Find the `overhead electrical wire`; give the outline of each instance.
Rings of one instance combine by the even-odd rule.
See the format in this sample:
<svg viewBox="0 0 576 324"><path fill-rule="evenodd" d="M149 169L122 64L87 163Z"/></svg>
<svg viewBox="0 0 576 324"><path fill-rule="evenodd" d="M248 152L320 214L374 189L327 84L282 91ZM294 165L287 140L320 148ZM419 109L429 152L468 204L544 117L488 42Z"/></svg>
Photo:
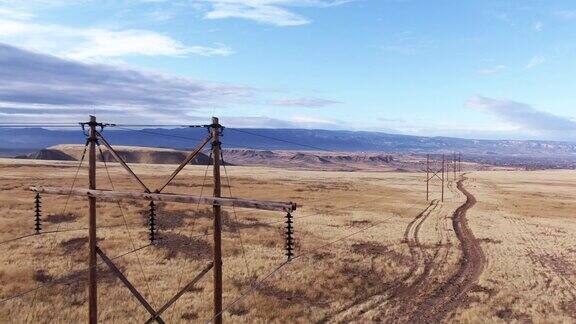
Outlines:
<svg viewBox="0 0 576 324"><path fill-rule="evenodd" d="M41 289L49 287L56 284L63 283L61 284L67 283L76 282L86 279L84 278L74 278L76 279L64 280L53 280L49 282L43 284L39 284L37 287L26 290L20 292L4 298L0 300L0 305L14 299L22 297L30 293L35 292ZM109 260L115 260L124 257L128 255L139 251L150 246L152 246L148 244L132 250L111 258ZM102 262L97 264L96 267L100 266L100 265L104 264L102 260ZM88 267L81 271L86 271L92 268Z"/></svg>
<svg viewBox="0 0 576 324"><path fill-rule="evenodd" d="M61 214L64 215L66 212L72 192L74 188L81 168L85 158L89 142L86 142L81 158L68 194ZM48 255L51 254L56 245L57 238L58 234L58 230L60 229L61 223L58 223L56 230L56 235L54 235L52 242L49 249ZM37 295L37 289L32 299L32 301L26 317L24 322L27 322L30 315L34 307Z"/></svg>
<svg viewBox="0 0 576 324"><path fill-rule="evenodd" d="M294 141L277 138L272 136L259 134L241 129L237 128L226 128L227 130L231 130L237 132L263 138L285 143L316 150L328 152L336 152L336 151L311 145L300 143Z"/></svg>

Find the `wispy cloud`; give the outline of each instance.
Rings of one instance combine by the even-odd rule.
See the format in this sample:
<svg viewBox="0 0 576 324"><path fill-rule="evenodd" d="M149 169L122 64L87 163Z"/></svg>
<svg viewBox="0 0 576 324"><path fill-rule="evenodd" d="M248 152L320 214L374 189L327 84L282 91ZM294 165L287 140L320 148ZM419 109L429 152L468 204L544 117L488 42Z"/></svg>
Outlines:
<svg viewBox="0 0 576 324"><path fill-rule="evenodd" d="M574 19L576 19L576 10L558 10L560 11L556 11L555 15L561 18L569 20Z"/></svg>
<svg viewBox="0 0 576 324"><path fill-rule="evenodd" d="M435 41L417 35L410 31L405 31L400 33L388 40L385 44L380 47L383 51L397 54L406 55L413 55L432 48L436 46Z"/></svg>
<svg viewBox="0 0 576 324"><path fill-rule="evenodd" d="M544 56L540 55L534 55L536 56L532 57L525 67L525 69L531 69L536 67L546 62L546 58Z"/></svg>
<svg viewBox="0 0 576 324"><path fill-rule="evenodd" d="M543 29L543 23L539 21L535 22L533 27L536 32L541 32Z"/></svg>
<svg viewBox="0 0 576 324"><path fill-rule="evenodd" d="M35 15L31 13L24 11L8 8L0 8L0 17L4 17L12 19L21 20L30 20L35 17Z"/></svg>
<svg viewBox="0 0 576 324"><path fill-rule="evenodd" d="M508 69L506 65L497 65L497 66L480 70L479 73L485 75L491 75L498 74Z"/></svg>
<svg viewBox="0 0 576 324"><path fill-rule="evenodd" d="M257 91L247 87L195 80L101 64L90 64L61 59L54 56L35 53L0 43L0 106L4 108L3 115L11 114L34 119L38 109L49 109L53 113L62 116L68 116L77 112L82 108L113 109L120 116L128 115L135 119L144 120L154 118L181 118L201 108L218 107L249 102Z"/></svg>
<svg viewBox="0 0 576 324"><path fill-rule="evenodd" d="M331 120L301 116L288 117L284 119L272 118L261 116L226 116L221 118L223 124L235 127L273 128L305 128L312 129L310 128L321 129L344 129L347 125L341 121Z"/></svg>
<svg viewBox="0 0 576 324"><path fill-rule="evenodd" d="M196 0L196 2L206 3L210 7L205 14L205 18L210 19L240 18L266 24L281 26L296 26L308 24L312 22L307 18L294 12L293 8L300 7L314 7L323 8L341 5L356 0Z"/></svg>
<svg viewBox="0 0 576 324"><path fill-rule="evenodd" d="M331 105L339 104L340 102L332 100L320 98L312 97L305 97L303 98L287 98L270 101L269 103L274 105L281 106L305 107L314 108L325 107Z"/></svg>
<svg viewBox="0 0 576 324"><path fill-rule="evenodd" d="M470 98L466 104L469 107L494 116L503 121L516 127L520 130L539 132L554 131L552 132L565 131L576 131L576 121L566 117L556 115L543 111L537 109L530 105L506 99L496 99L477 95Z"/></svg>
<svg viewBox="0 0 576 324"><path fill-rule="evenodd" d="M162 56L183 57L192 55L209 56L225 56L234 53L231 49L224 45L219 44L212 46L186 45L166 35L154 31L135 29L115 30L99 28L75 28L54 24L42 24L23 19L7 18L0 14L0 41L11 44L64 57L88 61L119 58L132 55L151 56Z"/></svg>

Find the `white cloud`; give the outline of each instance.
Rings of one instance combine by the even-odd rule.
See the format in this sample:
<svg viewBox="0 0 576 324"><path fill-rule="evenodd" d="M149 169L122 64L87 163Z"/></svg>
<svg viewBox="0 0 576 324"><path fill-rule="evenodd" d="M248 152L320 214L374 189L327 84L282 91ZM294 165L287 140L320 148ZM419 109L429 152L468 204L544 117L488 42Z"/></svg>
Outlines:
<svg viewBox="0 0 576 324"><path fill-rule="evenodd" d="M546 62L546 58L541 55L537 55L531 58L531 59L525 67L525 69L531 69L542 64Z"/></svg>
<svg viewBox="0 0 576 324"><path fill-rule="evenodd" d="M542 22L538 21L539 22L534 23L534 30L538 32L541 32L543 28L543 26Z"/></svg>
<svg viewBox="0 0 576 324"><path fill-rule="evenodd" d="M195 2L207 3L210 7L204 17L210 19L240 18L255 21L261 23L279 26L295 26L304 25L310 23L309 19L293 12L290 8L297 7L318 7L323 8L337 6L346 3L351 2L356 0L195 0Z"/></svg>
<svg viewBox="0 0 576 324"><path fill-rule="evenodd" d="M221 45L217 47L191 46L186 46L180 42L161 34L144 30L132 30L114 31L98 29L89 29L81 32L79 36L85 39L84 41L74 48L70 49L70 54L66 55L71 58L83 60L98 58L113 58L131 55L183 57L191 54L205 56L224 56L232 54L231 49Z"/></svg>
<svg viewBox="0 0 576 324"><path fill-rule="evenodd" d="M576 10L560 10L562 11L557 11L556 14L558 16L561 18L569 20L574 19L576 19Z"/></svg>
<svg viewBox="0 0 576 324"><path fill-rule="evenodd" d="M483 69L478 72L481 74L488 75L492 75L500 73L508 69L506 65L499 65L491 68L489 68Z"/></svg>
<svg viewBox="0 0 576 324"><path fill-rule="evenodd" d="M6 18L0 15L0 41L38 51L46 52L63 57L85 60L100 60L132 55L153 56L165 56L182 57L191 55L212 56L224 56L234 53L231 49L223 45L218 45L213 47L203 46L188 46L166 35L152 31L136 29L116 30L97 28L76 28L53 24L41 24L23 20Z"/></svg>
<svg viewBox="0 0 576 324"><path fill-rule="evenodd" d="M316 108L323 107L340 103L340 102L332 100L320 98L312 97L305 97L303 98L289 98L281 99L270 101L271 104L279 106L307 107L312 108Z"/></svg>
<svg viewBox="0 0 576 324"><path fill-rule="evenodd" d="M479 110L479 111L490 114L507 123L516 127L520 130L536 132L549 132L576 131L576 122L569 118L552 114L544 111L539 110L530 105L506 99L496 99L477 95L470 98L466 103L467 107Z"/></svg>
<svg viewBox="0 0 576 324"><path fill-rule="evenodd" d="M6 8L0 8L0 17L4 17L17 20L29 20L35 17L35 15L31 13L14 9Z"/></svg>
<svg viewBox="0 0 576 324"><path fill-rule="evenodd" d="M71 116L80 112L85 113L95 106L101 112L109 111L109 117L115 118L118 116L141 120L153 120L157 118L185 118L190 113L206 107L219 107L250 102L257 90L247 87L196 80L156 73L145 72L111 65L82 63L28 51L0 43L0 114L16 116L21 120L37 118L37 114L49 114L64 117Z"/></svg>

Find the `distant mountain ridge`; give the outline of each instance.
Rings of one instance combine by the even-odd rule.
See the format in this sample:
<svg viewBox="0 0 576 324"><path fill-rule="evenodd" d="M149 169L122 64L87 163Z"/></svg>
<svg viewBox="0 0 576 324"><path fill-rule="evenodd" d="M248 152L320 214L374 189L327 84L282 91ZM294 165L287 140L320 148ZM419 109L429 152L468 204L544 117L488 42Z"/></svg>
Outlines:
<svg viewBox="0 0 576 324"><path fill-rule="evenodd" d="M545 157L550 156L576 157L576 143L544 141L502 140L477 140L443 137L427 137L371 132L298 129L237 129L231 128L225 129L222 140L224 148L247 148L263 150L335 151L350 152L387 152L410 153L448 153L454 151L475 155L501 155ZM149 146L180 149L188 149L195 146L207 133L205 129L192 128L128 130L108 128L103 133L113 145L140 146ZM83 144L86 140L81 130L30 128L0 128L0 150L8 151L41 149L47 147L62 144Z"/></svg>
<svg viewBox="0 0 576 324"><path fill-rule="evenodd" d="M125 146L117 145L114 149L122 159L124 161L128 163L167 164L179 164L188 156L189 152L182 151L171 149ZM26 155L18 156L18 158L24 159L47 160L70 161L76 161L80 160L84 150L84 145L80 144L62 144L43 149ZM210 163L210 157L200 152L190 163L196 165L206 165ZM116 162L116 160L105 147L102 150L104 160L107 162ZM100 160L102 157L98 156Z"/></svg>

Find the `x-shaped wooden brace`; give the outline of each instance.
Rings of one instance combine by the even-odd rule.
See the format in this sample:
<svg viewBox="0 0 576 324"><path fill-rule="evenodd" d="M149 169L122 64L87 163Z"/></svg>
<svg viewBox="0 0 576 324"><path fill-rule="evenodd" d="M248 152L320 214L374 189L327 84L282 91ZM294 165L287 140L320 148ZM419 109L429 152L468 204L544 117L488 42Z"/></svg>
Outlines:
<svg viewBox="0 0 576 324"><path fill-rule="evenodd" d="M31 187L31 191L50 194L92 197L107 201L136 200L143 200L201 204L207 205L230 206L263 210L291 212L295 211L297 207L295 203L253 200L237 198L209 197L160 193L177 175L185 166L197 156L205 145L213 138L208 136L195 148L158 189L152 192L134 172L99 132L96 132L98 140L104 144L114 157L128 173L136 183L143 188L145 192L131 191L123 191L88 189L76 189L45 187ZM102 250L96 247L96 252L114 273L132 293L151 315L146 323L156 322L164 323L160 315L172 305L183 295L188 291L213 267L213 263L208 264L194 279L176 294L156 312L146 300L106 255Z"/></svg>
<svg viewBox="0 0 576 324"><path fill-rule="evenodd" d="M127 164L100 133L96 132L99 141L109 150L112 155L117 161L128 173L136 183L144 189L144 192L148 193L152 192L150 190L143 182L132 170ZM158 188L155 192L159 193L178 175L180 171L198 155L204 147L211 139L211 135L208 135L186 158L176 169L164 183L163 185Z"/></svg>
<svg viewBox="0 0 576 324"><path fill-rule="evenodd" d="M146 323L156 322L161 324L165 323L160 316L165 311L181 297L184 293L188 291L211 269L214 264L209 263L197 276L162 307L157 312L153 308L141 294L129 281L124 275L99 247L95 249L97 253L113 272L124 284L150 314L152 316Z"/></svg>
<svg viewBox="0 0 576 324"><path fill-rule="evenodd" d="M180 298L183 294L192 289L195 284L213 267L213 263L209 263L192 281L183 288L173 297L160 308L156 313L151 315L153 316L147 320L146 323L151 323L159 319L161 314L165 311Z"/></svg>
<svg viewBox="0 0 576 324"><path fill-rule="evenodd" d="M442 180L442 179L438 174L444 170L439 170L435 172L431 170L428 171L432 173L431 174L427 180L428 181L434 178L435 176L438 180Z"/></svg>

